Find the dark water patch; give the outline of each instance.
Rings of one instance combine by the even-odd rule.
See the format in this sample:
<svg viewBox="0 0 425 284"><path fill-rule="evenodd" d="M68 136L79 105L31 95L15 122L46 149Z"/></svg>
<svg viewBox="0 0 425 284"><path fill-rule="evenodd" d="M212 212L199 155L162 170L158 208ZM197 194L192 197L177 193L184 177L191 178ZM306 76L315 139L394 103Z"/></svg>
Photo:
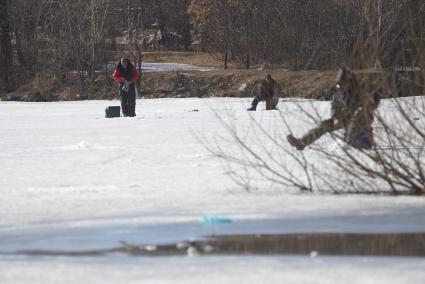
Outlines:
<svg viewBox="0 0 425 284"><path fill-rule="evenodd" d="M399 234L332 234L301 234L279 235L239 236L229 236L214 238L209 240L209 244L214 247L214 253L235 254L261 254L308 255L312 254L335 255L362 255L385 256L425 256L425 233Z"/></svg>
<svg viewBox="0 0 425 284"><path fill-rule="evenodd" d="M135 256L161 256L206 255L306 255L314 256L321 255L346 256L388 256L411 257L425 257L425 233L383 234L346 234L326 233L324 234L294 234L272 235L236 235L208 237L202 240L182 242L164 245L136 245L123 242L121 247L108 249L80 251L60 251L38 250L19 251L12 253L2 253L9 255L40 256L68 256L72 257L101 256L113 254L125 254Z"/></svg>

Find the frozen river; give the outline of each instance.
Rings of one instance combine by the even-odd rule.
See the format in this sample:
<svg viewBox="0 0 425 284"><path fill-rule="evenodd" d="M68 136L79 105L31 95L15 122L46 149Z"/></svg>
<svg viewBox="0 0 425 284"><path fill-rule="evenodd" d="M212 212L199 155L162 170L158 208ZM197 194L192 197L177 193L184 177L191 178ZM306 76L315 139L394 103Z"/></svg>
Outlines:
<svg viewBox="0 0 425 284"><path fill-rule="evenodd" d="M425 199L416 197L352 196L320 194L302 194L261 179L253 179L252 184L260 190L248 192L233 183L223 165L207 151L201 141L213 141L228 149L236 147L226 134L217 112L248 131L253 119L265 125L267 129L281 129L278 135L287 136L279 112L285 112L290 116L291 103L283 104L280 111L258 111L250 116L246 111L250 99L227 98L195 99L162 99L137 101L137 118L104 119L105 106L118 105L118 101L101 101L34 103L0 102L0 191L0 253L39 249L56 250L87 250L116 247L123 241L134 244L157 244L196 239L213 234L227 234L327 232L388 233L425 231ZM422 283L425 278L425 259L360 257L258 257L250 256L141 258L116 255L82 258L22 256L0 254L0 283L138 283L142 281L146 283L233 283L237 281L248 283ZM231 223L219 225L204 224L201 218L207 215L219 215L230 219Z"/></svg>

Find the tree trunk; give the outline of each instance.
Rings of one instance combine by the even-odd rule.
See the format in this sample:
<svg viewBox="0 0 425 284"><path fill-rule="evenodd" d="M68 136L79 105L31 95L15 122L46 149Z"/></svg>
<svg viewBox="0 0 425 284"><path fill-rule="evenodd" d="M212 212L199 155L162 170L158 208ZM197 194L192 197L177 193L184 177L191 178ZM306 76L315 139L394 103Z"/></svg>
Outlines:
<svg viewBox="0 0 425 284"><path fill-rule="evenodd" d="M141 85L142 65L142 49L140 44L140 40L139 38L140 34L139 25L137 25L136 30L136 35L135 46L137 53L137 67L139 74L139 75L137 83L137 87L140 94ZM142 15L142 8L140 8L140 10L138 12L138 16L137 16L140 22L142 22L143 18L141 15ZM142 25L140 25L140 26L142 30L142 35L144 35L143 29L144 30Z"/></svg>
<svg viewBox="0 0 425 284"><path fill-rule="evenodd" d="M12 61L12 50L11 39L10 26L8 22L8 13L7 0L0 0L0 44L1 48L0 63L0 75L5 85L7 91L10 91L12 88L10 80L11 74L10 76Z"/></svg>

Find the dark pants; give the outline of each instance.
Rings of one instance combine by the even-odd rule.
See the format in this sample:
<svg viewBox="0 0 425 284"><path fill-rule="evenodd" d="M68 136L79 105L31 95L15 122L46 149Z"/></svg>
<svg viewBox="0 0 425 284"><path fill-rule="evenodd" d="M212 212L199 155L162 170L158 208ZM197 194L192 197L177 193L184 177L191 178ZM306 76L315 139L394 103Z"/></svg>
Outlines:
<svg viewBox="0 0 425 284"><path fill-rule="evenodd" d="M136 116L135 110L136 102L136 95L135 86L133 83L130 87L128 92L126 92L120 89L120 97L121 103L122 113L124 117L128 117L126 116L132 117Z"/></svg>
<svg viewBox="0 0 425 284"><path fill-rule="evenodd" d="M332 119L328 119L326 120L320 121L318 125L306 133L300 140L302 144L304 147L309 145L313 143L326 133L329 133L342 128L342 125L338 127L334 125L334 120Z"/></svg>
<svg viewBox="0 0 425 284"><path fill-rule="evenodd" d="M266 110L272 110L276 109L278 102L279 98L278 97L270 96L266 96L260 93L255 96L251 104L251 108L254 110L255 110L259 102L264 101L266 101Z"/></svg>
<svg viewBox="0 0 425 284"><path fill-rule="evenodd" d="M351 118L344 121L338 126L334 125L334 119L328 119L320 122L317 126L312 129L299 140L305 147L313 143L326 133L330 133L337 130L344 128L345 130L344 140L350 145L358 149L370 149L374 145L373 130L372 126L373 118L373 114L366 113L360 109L354 113L354 114Z"/></svg>
<svg viewBox="0 0 425 284"><path fill-rule="evenodd" d="M373 113L364 111L363 108L359 108L353 115L348 124L346 128L345 139L346 142L355 148L362 149L370 149L375 144L372 124L373 122Z"/></svg>

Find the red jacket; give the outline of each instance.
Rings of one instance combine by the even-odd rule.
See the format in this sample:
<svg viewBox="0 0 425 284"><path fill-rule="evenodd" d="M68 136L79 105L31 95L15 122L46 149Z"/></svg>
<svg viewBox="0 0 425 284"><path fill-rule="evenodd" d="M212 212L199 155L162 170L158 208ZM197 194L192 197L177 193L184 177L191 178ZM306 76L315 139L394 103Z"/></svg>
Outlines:
<svg viewBox="0 0 425 284"><path fill-rule="evenodd" d="M116 67L114 71L113 78L114 81L121 84L122 83L126 80L125 75L120 72L120 66L122 70L122 66L120 65ZM136 69L132 64L131 67L129 66L131 69L131 77L128 81L128 78L127 81L131 84L132 84L137 81L137 80L139 77L139 75Z"/></svg>

